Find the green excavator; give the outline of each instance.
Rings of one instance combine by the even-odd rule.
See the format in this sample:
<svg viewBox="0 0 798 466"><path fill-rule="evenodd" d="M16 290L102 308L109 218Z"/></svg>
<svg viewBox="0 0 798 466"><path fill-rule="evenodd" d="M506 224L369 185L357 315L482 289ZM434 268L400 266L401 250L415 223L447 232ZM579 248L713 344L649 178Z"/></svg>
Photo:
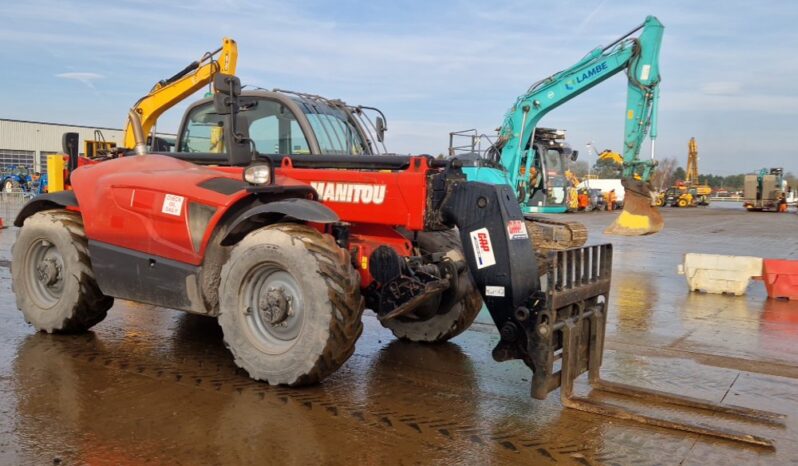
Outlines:
<svg viewBox="0 0 798 466"><path fill-rule="evenodd" d="M628 90L625 114L625 137L623 147L623 185L625 189L624 211L606 231L607 233L634 236L656 233L663 228L662 216L652 204L650 179L655 166L654 147L660 76L659 71L659 54L664 27L654 16L648 16L645 22L607 46L596 48L574 65L533 84L526 93L520 96L505 116L495 141L478 157L465 163L463 169L469 180L498 184L507 184L514 188L524 213L529 214L536 210L531 201L535 191L528 176L532 169L545 161L533 143L539 122L547 113L624 70L628 79ZM579 246L587 239L583 230L573 226L573 222L557 222L529 216L533 226L555 228L549 235L562 237L572 235L561 243L567 247ZM642 144L646 136L651 137L651 160L641 160L639 156ZM556 230L557 226L568 231L564 235Z"/></svg>

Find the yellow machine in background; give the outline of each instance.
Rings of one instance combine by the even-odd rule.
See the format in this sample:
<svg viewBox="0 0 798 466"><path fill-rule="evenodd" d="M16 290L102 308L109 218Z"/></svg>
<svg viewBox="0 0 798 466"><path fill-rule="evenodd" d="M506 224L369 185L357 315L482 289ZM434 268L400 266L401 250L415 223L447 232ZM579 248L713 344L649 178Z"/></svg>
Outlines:
<svg viewBox="0 0 798 466"><path fill-rule="evenodd" d="M92 159L109 155L117 146L116 142L110 141L106 141L101 131L99 130L94 130L94 140L84 140L84 151L83 153L85 157Z"/></svg>
<svg viewBox="0 0 798 466"><path fill-rule="evenodd" d="M155 84L148 94L139 99L128 113L128 121L124 131L122 148L112 141L106 141L101 132L95 131L94 140L84 140L84 158L95 159L105 157L115 157L131 150L138 154L145 154L148 150L148 141L153 143L153 150L157 151L158 141L154 134L157 120L163 113L205 86L212 82L215 74L235 75L238 54L236 41L224 37L221 47L211 52L207 52L198 60L193 62L171 77ZM48 157L48 181L53 191L68 188L64 173L70 173L77 168L78 143L76 138L68 149L66 142L63 151L67 154L74 153L75 157L69 157L68 167L59 169L56 165L51 171L50 161ZM57 156L63 161L64 153ZM53 158L55 164L60 163Z"/></svg>
<svg viewBox="0 0 798 466"><path fill-rule="evenodd" d="M616 166L623 167L623 157L620 153L614 152L608 149L603 150L598 156L597 161L609 161L613 162Z"/></svg>
<svg viewBox="0 0 798 466"><path fill-rule="evenodd" d="M691 138L688 144L688 154L686 176L685 182L688 188L693 188L695 192L696 204L704 206L709 205L709 197L712 191L711 187L707 185L699 185L698 164L698 155L697 144L694 137Z"/></svg>
<svg viewBox="0 0 798 466"><path fill-rule="evenodd" d="M159 116L212 81L214 74L219 73L230 75L235 75L238 51L236 42L229 38L224 38L220 48L212 52L207 52L198 60L192 63L170 78L158 82L149 93L138 101L129 112L129 119L125 129L123 148L132 149L140 154L147 151L147 142L150 138Z"/></svg>
<svg viewBox="0 0 798 466"><path fill-rule="evenodd" d="M683 184L679 184L669 188L664 192L658 193L655 205L658 207L666 206L675 207L696 207L698 197L696 194L695 188L687 186Z"/></svg>

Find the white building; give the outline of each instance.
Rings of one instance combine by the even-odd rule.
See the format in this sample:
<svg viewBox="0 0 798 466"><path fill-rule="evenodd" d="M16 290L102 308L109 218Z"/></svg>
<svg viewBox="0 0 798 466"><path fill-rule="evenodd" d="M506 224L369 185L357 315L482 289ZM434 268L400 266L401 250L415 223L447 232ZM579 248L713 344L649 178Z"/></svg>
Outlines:
<svg viewBox="0 0 798 466"><path fill-rule="evenodd" d="M43 122L26 121L0 118L0 168L16 165L24 165L37 171L44 172L46 168L47 155L62 152L62 135L67 132L77 132L80 136L79 148L82 152L84 145L84 140L96 140L95 131L100 131L105 140L116 142L119 147L123 143L123 130L114 128L94 127Z"/></svg>

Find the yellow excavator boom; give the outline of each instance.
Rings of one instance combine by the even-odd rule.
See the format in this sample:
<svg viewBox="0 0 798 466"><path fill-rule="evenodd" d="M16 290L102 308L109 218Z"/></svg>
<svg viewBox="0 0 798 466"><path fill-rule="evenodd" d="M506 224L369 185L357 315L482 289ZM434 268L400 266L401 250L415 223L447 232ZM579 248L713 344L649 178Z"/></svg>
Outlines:
<svg viewBox="0 0 798 466"><path fill-rule="evenodd" d="M614 152L608 149L606 149L598 155L598 160L603 161L607 160L612 162L619 166L622 166L624 161L623 157L620 153Z"/></svg>
<svg viewBox="0 0 798 466"><path fill-rule="evenodd" d="M688 144L688 154L687 167L685 181L688 185L697 184L698 182L698 153L696 139L692 136Z"/></svg>
<svg viewBox="0 0 798 466"><path fill-rule="evenodd" d="M211 82L216 73L235 75L238 54L236 41L225 37L221 47L215 51L206 53L198 60L192 63L171 78L158 82L147 95L141 98L130 111L124 134L124 149L135 149L137 153L144 153L146 149L146 142L160 115L204 86ZM218 58L213 58L218 54Z"/></svg>

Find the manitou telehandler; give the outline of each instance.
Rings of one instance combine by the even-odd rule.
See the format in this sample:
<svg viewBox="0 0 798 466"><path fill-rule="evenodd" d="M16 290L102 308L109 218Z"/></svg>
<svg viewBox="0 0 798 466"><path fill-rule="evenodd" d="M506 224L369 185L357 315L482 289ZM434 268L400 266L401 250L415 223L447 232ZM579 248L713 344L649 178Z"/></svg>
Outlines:
<svg viewBox="0 0 798 466"><path fill-rule="evenodd" d="M531 396L541 400L558 387L565 406L625 419L769 446L768 440L737 432L654 418L572 394L574 378L587 371L595 388L771 421L775 415L607 383L599 380L613 252L609 244L559 251L542 278L515 194L509 186L467 182L457 160L437 160L427 156L325 154L325 143L369 147L340 102L302 94L261 91L242 92L237 78L217 72L214 77L215 96L190 106L179 130L176 146L184 151L122 156L81 166L71 173L71 190L39 196L24 206L14 223L21 228L13 248L12 278L18 306L31 325L46 332L82 332L103 320L115 297L217 317L235 362L255 379L294 386L319 382L347 361L362 330L361 315L367 305L397 337L430 342L446 340L468 328L484 302L500 334L493 356L497 361L520 359L533 371ZM133 119L137 147L146 144L140 125ZM209 137L220 127L222 143Z"/></svg>

